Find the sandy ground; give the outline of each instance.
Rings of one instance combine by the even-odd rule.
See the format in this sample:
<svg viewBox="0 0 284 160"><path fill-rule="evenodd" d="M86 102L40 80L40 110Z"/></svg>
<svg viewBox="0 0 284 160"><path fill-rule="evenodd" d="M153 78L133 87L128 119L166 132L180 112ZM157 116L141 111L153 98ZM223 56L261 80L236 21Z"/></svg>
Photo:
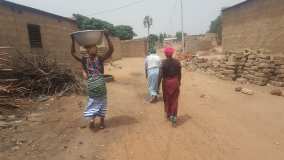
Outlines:
<svg viewBox="0 0 284 160"><path fill-rule="evenodd" d="M77 160L81 159L92 160L198 160L279 160L284 159L284 98L269 95L270 87L245 86L255 92L254 96L245 95L234 91L235 87L240 86L236 83L220 80L212 76L196 72L183 71L182 89L181 91L178 124L177 128L173 128L165 119L163 111L163 103L149 104L145 101L147 91L142 58L129 58L115 63L118 67L108 67L107 72L115 76L116 81L108 84L109 110L105 130L91 130L86 127L87 122L82 118L86 97L78 96L64 97L60 99L52 99L39 105L34 117L34 121L25 121L14 130L1 130L1 134L14 139L15 143L20 139L23 143L15 146L1 145L0 160ZM2 137L1 142L9 141Z"/></svg>

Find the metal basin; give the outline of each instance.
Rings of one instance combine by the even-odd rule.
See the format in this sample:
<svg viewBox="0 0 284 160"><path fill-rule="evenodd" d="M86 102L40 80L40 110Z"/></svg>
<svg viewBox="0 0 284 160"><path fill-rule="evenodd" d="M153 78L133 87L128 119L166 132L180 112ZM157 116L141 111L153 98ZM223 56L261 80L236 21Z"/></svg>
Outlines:
<svg viewBox="0 0 284 160"><path fill-rule="evenodd" d="M104 33L103 35L103 30L83 30L85 31L80 31L72 33L71 35L78 44L82 46L89 46L98 45L102 43L103 37Z"/></svg>

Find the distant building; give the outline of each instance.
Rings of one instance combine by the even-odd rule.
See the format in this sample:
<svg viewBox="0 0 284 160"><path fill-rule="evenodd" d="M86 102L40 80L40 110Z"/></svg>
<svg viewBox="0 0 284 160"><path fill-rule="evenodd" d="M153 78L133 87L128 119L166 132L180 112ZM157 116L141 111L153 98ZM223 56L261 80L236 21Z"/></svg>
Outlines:
<svg viewBox="0 0 284 160"><path fill-rule="evenodd" d="M185 48L186 52L193 53L193 54L197 52L198 51L207 51L217 46L217 35L214 33L205 33L207 34L195 35L189 35L185 37Z"/></svg>
<svg viewBox="0 0 284 160"><path fill-rule="evenodd" d="M68 18L57 15L36 9L29 7L17 4L3 0L0 0L0 46L11 46L13 47L22 53L27 54L31 53L34 54L41 54L46 53L51 58L56 60L61 63L69 64L74 67L74 61L70 54L70 46L71 44L70 33L78 30L76 23L73 19Z"/></svg>
<svg viewBox="0 0 284 160"><path fill-rule="evenodd" d="M165 38L164 40L164 44L171 43L177 43L178 41L179 40L175 37L170 37L172 38Z"/></svg>
<svg viewBox="0 0 284 160"><path fill-rule="evenodd" d="M225 51L228 50L238 50L246 48L255 49L265 49L271 51L271 53L276 54L284 51L284 0L248 0L241 3L231 7L223 9L222 14L223 31L222 42Z"/></svg>

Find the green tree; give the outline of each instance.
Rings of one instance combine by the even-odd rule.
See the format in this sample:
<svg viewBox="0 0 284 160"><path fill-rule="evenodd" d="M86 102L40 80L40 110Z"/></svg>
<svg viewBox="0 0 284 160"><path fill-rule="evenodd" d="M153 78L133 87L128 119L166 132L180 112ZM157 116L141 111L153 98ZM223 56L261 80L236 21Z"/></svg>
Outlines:
<svg viewBox="0 0 284 160"><path fill-rule="evenodd" d="M84 30L90 29L91 30L100 30L107 29L111 31L112 34L114 31L114 25L106 21L98 19L92 18L87 17L79 14L73 14L73 16L76 20L79 27L79 29Z"/></svg>
<svg viewBox="0 0 284 160"><path fill-rule="evenodd" d="M165 38L163 33L160 33L159 37L159 41L162 45L164 42L164 40Z"/></svg>
<svg viewBox="0 0 284 160"><path fill-rule="evenodd" d="M114 36L118 37L122 40L128 40L133 39L134 36L136 36L135 32L134 32L132 27L125 25L117 25L119 26L115 26L114 29Z"/></svg>
<svg viewBox="0 0 284 160"><path fill-rule="evenodd" d="M102 30L106 29L110 31L112 36L114 36L119 38L122 40L128 40L133 39L134 35L135 37L136 35L131 26L123 25L114 26L114 25L106 21L98 19L92 18L87 17L79 14L73 14L73 16L76 20L79 28L81 30Z"/></svg>
<svg viewBox="0 0 284 160"><path fill-rule="evenodd" d="M178 41L182 41L182 32L178 31L180 32L176 32L176 36ZM184 33L184 36L186 36L186 33Z"/></svg>
<svg viewBox="0 0 284 160"><path fill-rule="evenodd" d="M157 41L158 42L159 41L159 37L158 36L154 34L150 34L148 40L149 38L149 49L154 48Z"/></svg>
<svg viewBox="0 0 284 160"><path fill-rule="evenodd" d="M212 21L209 29L208 33L215 33L217 34L217 38L218 44L221 44L222 42L222 18L223 17L219 16L214 20Z"/></svg>
<svg viewBox="0 0 284 160"><path fill-rule="evenodd" d="M148 16L145 16L143 22L145 28L147 28L147 33L149 37L150 34L150 29L153 24L153 20L152 17Z"/></svg>

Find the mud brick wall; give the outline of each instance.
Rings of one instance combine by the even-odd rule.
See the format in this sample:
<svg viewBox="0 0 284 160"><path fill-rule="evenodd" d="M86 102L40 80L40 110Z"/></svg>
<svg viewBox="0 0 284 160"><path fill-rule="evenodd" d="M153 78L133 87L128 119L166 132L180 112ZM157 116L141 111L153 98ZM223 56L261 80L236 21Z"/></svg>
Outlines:
<svg viewBox="0 0 284 160"><path fill-rule="evenodd" d="M79 63L76 63L74 59L70 55L70 48L71 44L70 33L78 30L77 26L74 21L46 14L41 14L37 12L16 7L7 6L1 2L0 5L0 46L11 46L18 50L24 54L47 54L49 58L56 61L61 64L67 65L71 68L75 70L79 69L80 67ZM30 46L27 25L32 24L39 25L41 34L43 48L31 48Z"/></svg>
<svg viewBox="0 0 284 160"><path fill-rule="evenodd" d="M248 1L224 10L223 11L222 20L223 26L223 30L222 43L225 51L244 49L248 48L256 50L262 48L271 51L272 54L276 54L284 50L284 13L284 0L248 0Z"/></svg>
<svg viewBox="0 0 284 160"><path fill-rule="evenodd" d="M131 40L123 41L116 37L112 37L111 40L113 44L114 48L114 52L112 56L108 61L113 61L118 60L124 57L144 57L146 52L147 47L145 43L146 43L145 39ZM106 45L107 43L105 39L104 39L101 48L100 46L98 52L106 52L108 49Z"/></svg>
<svg viewBox="0 0 284 160"><path fill-rule="evenodd" d="M278 57L273 57L272 62L274 65L274 72L273 72L271 77L270 78L270 84L274 86L283 87L284 87L284 57L282 57L276 56Z"/></svg>
<svg viewBox="0 0 284 160"><path fill-rule="evenodd" d="M111 58L106 61L106 62L119 60L120 59L122 58L122 47L121 40L119 38L115 37L111 37L111 40L113 44L114 50L114 51ZM102 43L98 48L98 52L103 52L103 53L107 52L108 48L106 39L104 37L103 41L103 45ZM84 52L86 52L85 50Z"/></svg>
<svg viewBox="0 0 284 160"><path fill-rule="evenodd" d="M225 57L223 59L211 61L205 58L196 57L193 61L193 64L199 69L206 72L210 71L214 73L218 78L225 80L230 80L237 81L243 83L249 83L264 86L269 84L273 86L280 87L284 87L284 56L272 55L268 55L265 51L261 50L246 50L242 51L229 51L225 53Z"/></svg>
<svg viewBox="0 0 284 160"><path fill-rule="evenodd" d="M114 46L114 52L111 59L114 61L117 60L121 59L123 55L122 56L122 51L121 40L120 42L119 38L112 38L112 42Z"/></svg>
<svg viewBox="0 0 284 160"><path fill-rule="evenodd" d="M145 56L147 52L147 43L146 39L135 39L133 40L121 41L122 52L122 56L125 57L145 57Z"/></svg>
<svg viewBox="0 0 284 160"><path fill-rule="evenodd" d="M216 34L212 33L207 33L209 34L202 35L198 35L186 36L185 39L185 48L187 52L194 53L198 51L204 51L209 50L217 46L217 39Z"/></svg>

